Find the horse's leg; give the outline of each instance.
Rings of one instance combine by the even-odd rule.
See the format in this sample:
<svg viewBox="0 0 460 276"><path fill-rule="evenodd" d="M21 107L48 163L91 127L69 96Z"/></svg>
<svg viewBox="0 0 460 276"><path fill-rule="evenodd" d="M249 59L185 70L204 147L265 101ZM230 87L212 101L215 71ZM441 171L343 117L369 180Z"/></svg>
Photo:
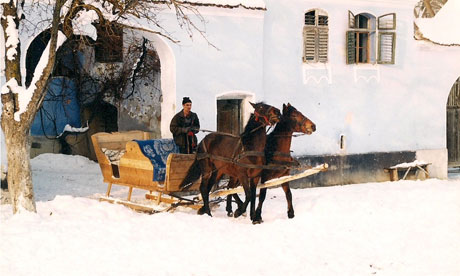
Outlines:
<svg viewBox="0 0 460 276"><path fill-rule="evenodd" d="M215 172L213 172L211 164L207 163L202 169L202 180L200 186L200 192L202 196L203 204L203 206L198 210L198 214L203 215L205 213L212 217L209 204L209 193L212 186L214 184L212 180L216 178Z"/></svg>
<svg viewBox="0 0 460 276"><path fill-rule="evenodd" d="M200 191L202 198L203 202L203 206L198 210L198 214L201 215L205 214L205 213L211 216L212 216L210 211L209 202L209 193L208 191L209 177L205 178L207 177L202 176L202 180L200 186Z"/></svg>
<svg viewBox="0 0 460 276"><path fill-rule="evenodd" d="M231 217L233 216L232 203L232 195L227 195L226 202L226 206L227 216Z"/></svg>
<svg viewBox="0 0 460 276"><path fill-rule="evenodd" d="M250 217L254 224L255 213L256 195L257 184L259 180L259 178L255 178L257 179L251 179L250 182ZM255 181L256 180L258 181Z"/></svg>
<svg viewBox="0 0 460 276"><path fill-rule="evenodd" d="M282 184L282 187L285 193L286 198L288 207L287 215L288 213L288 218L294 218L294 211L292 201L292 194L290 189L289 182L285 182L287 183Z"/></svg>
<svg viewBox="0 0 460 276"><path fill-rule="evenodd" d="M254 223L259 223L263 222L261 215L263 203L266 197L267 192L267 188L263 188L260 190L259 197L259 202L257 208L255 212L255 216L253 222Z"/></svg>
<svg viewBox="0 0 460 276"><path fill-rule="evenodd" d="M243 202L238 195L239 194L233 194L233 197L238 207L239 208L243 203Z"/></svg>
<svg viewBox="0 0 460 276"><path fill-rule="evenodd" d="M240 208L243 203L239 197L238 194L235 193L227 196L226 210L228 216L233 216L232 203L232 196L235 201L238 207L236 208ZM229 179L228 187L231 188L235 188L239 186L239 184L236 179L237 178L231 177Z"/></svg>
<svg viewBox="0 0 460 276"><path fill-rule="evenodd" d="M231 217L233 216L232 203L232 195L230 194L231 195L227 195L226 202L226 206L227 216ZM227 186L229 187L227 188L234 188L235 182L236 182L233 177L229 177L229 182Z"/></svg>
<svg viewBox="0 0 460 276"><path fill-rule="evenodd" d="M232 195L228 195L226 201L227 199L226 207L227 215L230 217L234 215L233 213L232 206L232 198L234 199L236 204L237 204L237 209L241 207L243 203L243 202L238 195L239 194L230 194Z"/></svg>
<svg viewBox="0 0 460 276"><path fill-rule="evenodd" d="M245 193L245 200L242 205L238 207L234 214L235 219L236 218L240 216L245 212L246 212L247 206L250 200L251 196L251 191L248 178L246 177L240 177L239 179L242 186L243 186Z"/></svg>

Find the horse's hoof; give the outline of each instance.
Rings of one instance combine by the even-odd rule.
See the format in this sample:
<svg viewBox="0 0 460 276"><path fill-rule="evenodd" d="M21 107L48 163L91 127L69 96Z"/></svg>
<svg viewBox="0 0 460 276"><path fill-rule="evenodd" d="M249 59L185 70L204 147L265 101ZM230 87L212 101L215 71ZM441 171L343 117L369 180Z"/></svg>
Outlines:
<svg viewBox="0 0 460 276"><path fill-rule="evenodd" d="M204 215L206 213L203 207L201 207L197 212L198 215Z"/></svg>
<svg viewBox="0 0 460 276"><path fill-rule="evenodd" d="M234 215L235 214L231 211L229 212L227 212L227 216L229 217L233 217Z"/></svg>
<svg viewBox="0 0 460 276"><path fill-rule="evenodd" d="M212 217L210 210L208 208L207 210L203 207L201 207L197 212L198 215L202 215L207 214Z"/></svg>
<svg viewBox="0 0 460 276"><path fill-rule="evenodd" d="M242 212L238 210L237 209L234 213L234 218L237 218L242 215Z"/></svg>
<svg viewBox="0 0 460 276"><path fill-rule="evenodd" d="M260 217L260 219L256 219L252 221L252 225L253 224L256 225L254 224L259 224L263 223L263 221Z"/></svg>
<svg viewBox="0 0 460 276"><path fill-rule="evenodd" d="M294 218L294 215L295 217L293 210L292 212L288 212L288 218L290 219Z"/></svg>
<svg viewBox="0 0 460 276"><path fill-rule="evenodd" d="M261 221L261 211L257 210L256 209L255 214L251 215L251 220L256 220L260 219Z"/></svg>

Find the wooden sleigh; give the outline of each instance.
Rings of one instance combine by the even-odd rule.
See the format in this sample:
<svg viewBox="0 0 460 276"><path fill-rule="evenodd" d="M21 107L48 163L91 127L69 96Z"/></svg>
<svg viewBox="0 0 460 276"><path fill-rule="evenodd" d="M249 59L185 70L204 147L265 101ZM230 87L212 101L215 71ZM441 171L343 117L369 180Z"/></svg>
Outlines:
<svg viewBox="0 0 460 276"><path fill-rule="evenodd" d="M142 152L137 142L132 140L146 140L150 139L150 134L142 131L130 131L126 132L106 133L103 132L92 135L93 146L101 169L104 180L108 185L106 195L100 198L100 200L123 204L134 209L142 211L155 211L148 207L131 201L132 192L134 188L140 189L148 191L145 198L153 200L158 204L163 203L171 204L178 203L183 199L174 198L173 194L180 191L179 186L189 169L195 158L195 154L185 154L173 153L168 156L166 167L166 176L164 181L153 181L153 174L154 172L152 162ZM111 193L112 185L118 185L130 187L128 193L126 200L119 199L111 197ZM117 162L112 162L104 152L108 149L114 151L126 151ZM198 191L199 185L199 180L191 186L191 190Z"/></svg>
<svg viewBox="0 0 460 276"><path fill-rule="evenodd" d="M179 186L196 158L194 154L186 154L172 153L168 155L166 166L166 176L164 181L154 181L153 178L154 169L150 159L143 154L137 142L132 140L148 140L151 138L149 132L137 131L123 132L107 133L103 132L94 134L91 138L98 162L100 166L104 181L108 184L105 196L101 196L100 200L124 205L138 211L153 213L173 210L179 206L187 206L198 210L202 205L201 200L199 196L192 199L181 195ZM298 174L271 180L263 184L258 186L258 188L278 186L286 182L301 178L327 170L328 166L326 163L318 166L308 169ZM131 200L133 188L146 190L146 199L152 200L155 205L135 203ZM119 185L129 187L128 194L126 199L115 198L111 196L111 190L113 185ZM217 190L210 194L210 198L222 197L231 194L242 192L242 187L231 189L223 189ZM122 156L117 161L111 160L107 154L108 151L115 152L124 152ZM188 189L188 193L199 192L200 178ZM157 208L160 203L165 203L168 207L161 209Z"/></svg>

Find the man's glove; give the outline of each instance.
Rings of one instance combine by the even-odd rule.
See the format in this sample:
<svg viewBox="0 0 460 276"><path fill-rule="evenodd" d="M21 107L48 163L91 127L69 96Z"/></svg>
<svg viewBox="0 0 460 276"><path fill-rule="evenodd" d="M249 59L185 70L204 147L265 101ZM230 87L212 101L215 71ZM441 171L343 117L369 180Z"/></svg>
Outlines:
<svg viewBox="0 0 460 276"><path fill-rule="evenodd" d="M191 127L191 131L194 133L198 133L199 132L199 128L193 127Z"/></svg>

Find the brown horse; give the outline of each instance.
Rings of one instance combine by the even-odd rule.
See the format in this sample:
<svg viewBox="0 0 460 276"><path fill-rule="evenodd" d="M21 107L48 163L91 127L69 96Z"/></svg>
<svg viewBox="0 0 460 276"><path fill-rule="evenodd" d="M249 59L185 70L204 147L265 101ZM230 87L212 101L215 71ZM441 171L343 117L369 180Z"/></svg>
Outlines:
<svg viewBox="0 0 460 276"><path fill-rule="evenodd" d="M181 186L184 187L202 177L200 188L204 206L197 213L211 215L209 204L209 193L212 187L221 179L224 174L238 179L244 189L246 197L244 202L235 212L235 217L241 216L245 211L250 200L252 211L255 207L256 186L259 180L262 170L260 166L265 164L264 152L267 136L264 128L269 125L273 125L279 122L281 114L278 108L262 103L251 104L255 110L251 116L243 132L240 136L218 133L212 133L205 136L198 146L197 151L197 156Z"/></svg>
<svg viewBox="0 0 460 276"><path fill-rule="evenodd" d="M310 135L316 130L316 125L295 108L289 104L283 106L283 113L280 121L272 132L268 135L265 150L265 155L267 164L280 166L280 170L270 169L264 169L261 176L262 184L271 179L289 175L290 170L287 167L297 163L290 155L292 136L294 132L299 132ZM266 196L266 187L260 190L259 199L259 203L255 213L251 213L251 217L254 223L261 223L262 219L261 214L262 210L262 206ZM288 182L281 185L285 193L288 206L288 218L294 218L294 211L292 203L292 196ZM231 196L227 196L227 214L230 215L232 211L231 202ZM231 178L228 186L237 186L235 179ZM238 196L233 195L239 207L242 203Z"/></svg>

